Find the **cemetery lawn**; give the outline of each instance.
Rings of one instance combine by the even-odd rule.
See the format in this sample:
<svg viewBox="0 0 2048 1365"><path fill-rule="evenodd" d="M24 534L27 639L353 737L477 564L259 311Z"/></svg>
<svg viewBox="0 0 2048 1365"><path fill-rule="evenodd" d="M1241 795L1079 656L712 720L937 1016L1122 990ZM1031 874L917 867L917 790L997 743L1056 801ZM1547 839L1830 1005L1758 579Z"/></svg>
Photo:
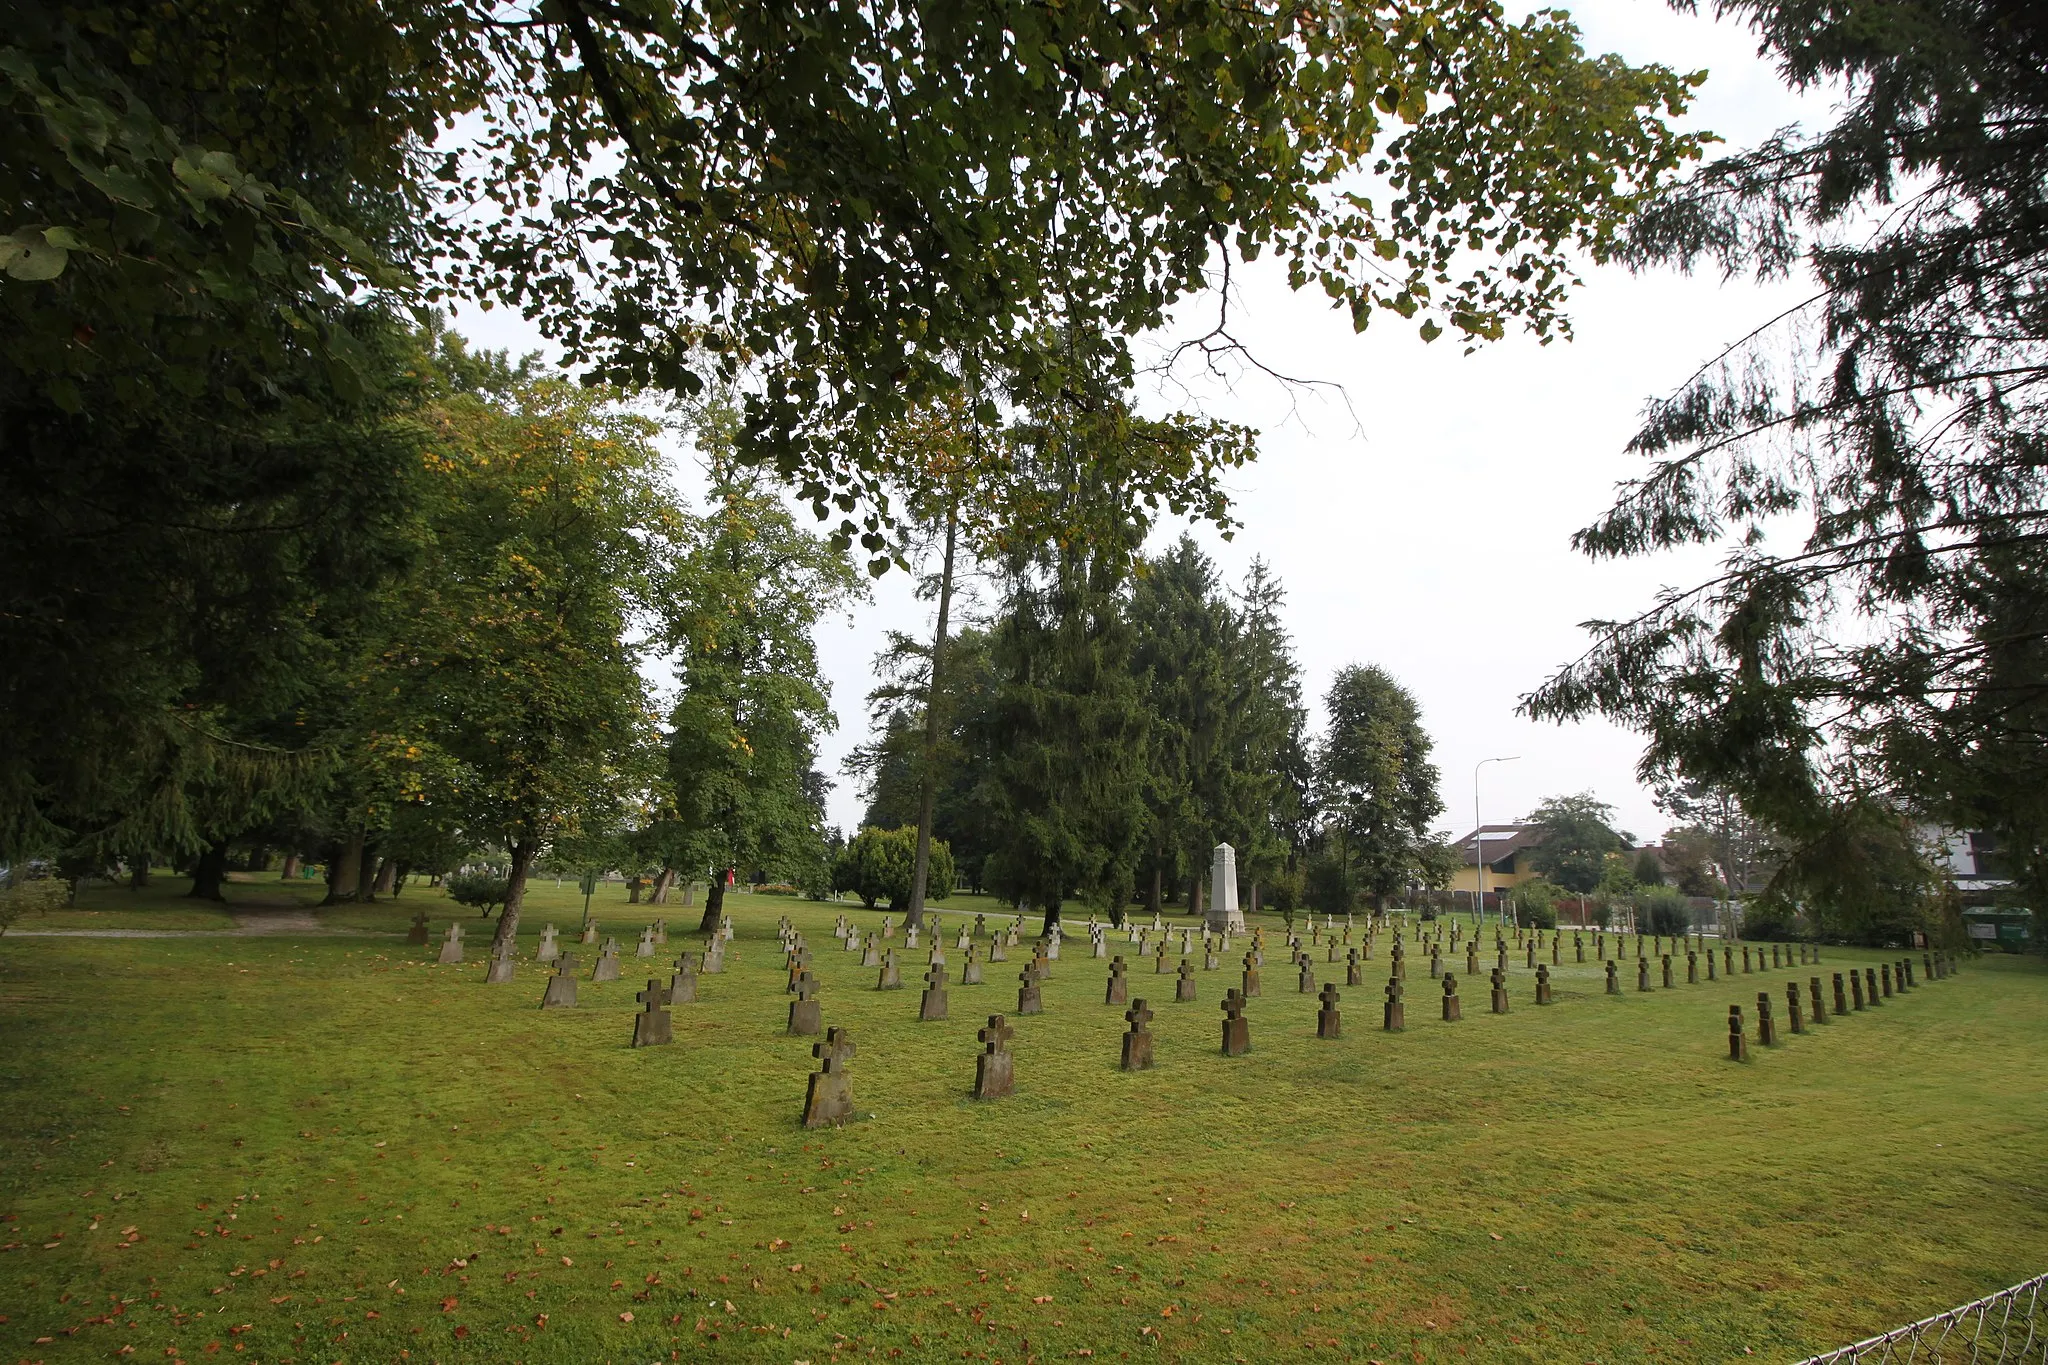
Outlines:
<svg viewBox="0 0 2048 1365"><path fill-rule="evenodd" d="M1226 972L1198 973L1199 1002L1175 1005L1170 980L1134 963L1131 990L1155 1009L1156 1071L1117 1071L1123 1010L1102 1004L1104 970L1077 933L1045 986L1045 1015L1015 1020L1016 1095L990 1104L968 1099L984 1016L1013 1008L1023 949L978 987L950 987L950 1020L916 1022L924 953L904 954L906 989L882 993L828 930L840 908L872 928L881 913L777 898L732 897L739 934L726 968L674 1015L674 1047L631 1050L633 996L654 972L630 947L648 912L607 886L595 910L626 946L623 981L591 986L584 948L580 1009L542 1014L533 946L546 920L573 930L581 898L543 883L529 908L515 983L484 986L485 930L473 917L467 965L443 967L397 932L416 907L432 906L436 938L455 907L417 887L395 903L317 913L325 937L0 938L0 1361L527 1361L1135 1360L1144 1361L1787 1361L1920 1317L2048 1269L2048 975L2035 959L1993 958L1735 1064L1724 1061L1726 1008L1768 989L1782 1012L1787 970L1644 994L1604 997L1595 965L1562 968L1556 1005L1540 1010L1517 953L1510 1015L1488 1015L1482 978L1460 976L1466 1019L1448 1026L1414 957L1405 1034L1378 1029L1385 939L1364 988L1344 991L1344 1038L1317 1040L1313 1005L1272 947L1244 1059L1217 1055ZM784 1037L785 975L773 921L792 914L814 949L826 1022L852 1030L857 1123L833 1132L798 1127L813 1039ZM663 977L697 911L672 905ZM1823 973L1882 956L1830 948Z"/></svg>

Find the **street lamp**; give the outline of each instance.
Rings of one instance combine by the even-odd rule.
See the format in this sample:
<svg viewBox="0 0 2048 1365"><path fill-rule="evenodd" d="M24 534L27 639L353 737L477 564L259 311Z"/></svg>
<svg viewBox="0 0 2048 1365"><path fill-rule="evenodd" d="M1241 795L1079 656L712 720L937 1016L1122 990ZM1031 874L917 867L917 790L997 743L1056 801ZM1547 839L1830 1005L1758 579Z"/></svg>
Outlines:
<svg viewBox="0 0 2048 1365"><path fill-rule="evenodd" d="M1478 929L1483 930L1484 861L1483 854L1483 824L1481 816L1479 774L1485 764L1517 761L1520 756L1500 756L1481 760L1474 769L1475 857L1475 913ZM1503 909L1501 923L1503 929L1505 925Z"/></svg>

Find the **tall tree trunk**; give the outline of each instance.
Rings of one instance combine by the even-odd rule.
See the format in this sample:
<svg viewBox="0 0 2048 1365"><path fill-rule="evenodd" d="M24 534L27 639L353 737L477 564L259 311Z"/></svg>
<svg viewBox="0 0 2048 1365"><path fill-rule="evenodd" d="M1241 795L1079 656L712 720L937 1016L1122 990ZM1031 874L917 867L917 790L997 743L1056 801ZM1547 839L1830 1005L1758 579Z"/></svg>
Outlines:
<svg viewBox="0 0 2048 1365"><path fill-rule="evenodd" d="M686 908L694 905L694 880L684 881L679 903Z"/></svg>
<svg viewBox="0 0 2048 1365"><path fill-rule="evenodd" d="M1206 904L1204 884L1201 876L1198 871L1192 879L1190 901L1190 913L1197 918L1201 918L1205 912Z"/></svg>
<svg viewBox="0 0 2048 1365"><path fill-rule="evenodd" d="M1249 890L1248 909L1254 916L1260 912L1260 888L1258 882L1254 881L1250 884Z"/></svg>
<svg viewBox="0 0 2048 1365"><path fill-rule="evenodd" d="M280 875L280 880L287 881L298 879L301 866L301 859L297 850L287 852L282 865Z"/></svg>
<svg viewBox="0 0 2048 1365"><path fill-rule="evenodd" d="M377 854L374 844L367 841L361 851L357 882L357 894L355 899L366 902L374 901L376 892Z"/></svg>
<svg viewBox="0 0 2048 1365"><path fill-rule="evenodd" d="M514 944L531 863L536 849L535 842L514 841L510 847L510 868L508 874L506 896L493 939L493 947Z"/></svg>
<svg viewBox="0 0 2048 1365"><path fill-rule="evenodd" d="M187 894L191 897L219 902L225 900L223 889L226 875L228 846L225 840L211 845L199 855L194 864L192 890Z"/></svg>
<svg viewBox="0 0 2048 1365"><path fill-rule="evenodd" d="M649 900L649 904L667 905L670 890L676 877L676 869L670 866L664 865L655 878Z"/></svg>
<svg viewBox="0 0 2048 1365"><path fill-rule="evenodd" d="M1155 850L1150 886L1147 903L1147 909L1152 915L1157 916L1163 913L1163 870L1159 855ZM1121 922L1122 915L1116 917Z"/></svg>
<svg viewBox="0 0 2048 1365"><path fill-rule="evenodd" d="M397 871L397 859L385 855L378 864L372 886L373 894L386 895L395 895L395 887Z"/></svg>
<svg viewBox="0 0 2048 1365"><path fill-rule="evenodd" d="M915 928L923 924L937 781L936 760L941 729L942 663L948 640L950 602L953 588L957 535L957 498L948 502L945 543L937 613L926 699L918 817L912 882L905 925Z"/></svg>
<svg viewBox="0 0 2048 1365"><path fill-rule="evenodd" d="M704 912L699 928L699 933L710 933L716 931L719 925L723 909L726 868L714 868L708 886Z"/></svg>
<svg viewBox="0 0 2048 1365"><path fill-rule="evenodd" d="M330 905L355 899L359 886L365 839L364 832L354 831L349 834L329 861L328 892L322 904Z"/></svg>
<svg viewBox="0 0 2048 1365"><path fill-rule="evenodd" d="M1042 934L1050 935L1054 928L1061 923L1061 909L1058 901L1048 905L1043 912Z"/></svg>
<svg viewBox="0 0 2048 1365"><path fill-rule="evenodd" d="M138 891L147 887L150 879L150 856L146 853L135 853L128 858L129 878L128 884L130 889Z"/></svg>

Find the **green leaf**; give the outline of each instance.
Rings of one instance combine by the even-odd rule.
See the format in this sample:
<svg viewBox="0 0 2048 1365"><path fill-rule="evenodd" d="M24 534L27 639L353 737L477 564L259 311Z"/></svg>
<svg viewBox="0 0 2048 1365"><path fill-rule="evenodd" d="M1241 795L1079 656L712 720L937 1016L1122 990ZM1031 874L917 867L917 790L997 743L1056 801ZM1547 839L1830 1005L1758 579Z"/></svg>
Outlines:
<svg viewBox="0 0 2048 1365"><path fill-rule="evenodd" d="M68 250L63 246L49 242L43 230L30 228L19 230L0 240L0 266L10 277L28 281L45 281L54 279L61 275L68 261Z"/></svg>
<svg viewBox="0 0 2048 1365"><path fill-rule="evenodd" d="M225 198L233 192L233 186L224 178L212 170L194 163L182 155L174 159L172 166L173 174L194 196L203 200Z"/></svg>

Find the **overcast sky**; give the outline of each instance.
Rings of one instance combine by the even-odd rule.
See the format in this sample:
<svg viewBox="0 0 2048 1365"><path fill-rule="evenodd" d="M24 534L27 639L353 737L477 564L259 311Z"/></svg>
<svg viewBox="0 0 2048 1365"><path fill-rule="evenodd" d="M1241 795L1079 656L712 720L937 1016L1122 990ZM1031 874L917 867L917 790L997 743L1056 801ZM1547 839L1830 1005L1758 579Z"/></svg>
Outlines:
<svg viewBox="0 0 2048 1365"><path fill-rule="evenodd" d="M1781 309L1799 290L1593 269L1570 304L1577 339L1544 347L1514 335L1468 357L1449 336L1427 346L1398 317L1381 317L1363 338L1317 297L1291 294L1275 272L1239 272L1239 333L1277 370L1341 383L1350 401L1305 399L1253 380L1196 390L1205 412L1260 429L1262 457L1232 480L1242 528L1232 543L1195 533L1232 581L1256 555L1269 561L1288 591L1287 618L1320 726L1320 698L1335 670L1351 662L1381 664L1419 697L1442 773L1443 826L1463 834L1474 820L1473 766L1485 757L1517 756L1485 769L1481 794L1487 823L1516 819L1549 794L1591 791L1616 808L1619 826L1647 841L1667 823L1633 777L1642 746L1633 735L1601 722L1560 727L1517 718L1517 700L1585 648L1584 620L1632 615L1665 583L1693 583L1716 559L1707 553L1616 565L1575 556L1567 539L1606 508L1614 486L1641 466L1623 450L1646 398L1674 389L1706 358ZM1601 0L1572 7L1590 50L1711 73L1690 121L1742 147L1781 126L1826 115L1825 102L1793 97L1758 58L1748 32L1644 0ZM822 746L834 824L851 829L865 805L838 762L865 734L872 659L889 627L928 634L928 604L916 601L900 573L878 582L871 602L821 628L819 645L841 726ZM456 325L485 346L537 349L536 335L502 312L463 312Z"/></svg>

